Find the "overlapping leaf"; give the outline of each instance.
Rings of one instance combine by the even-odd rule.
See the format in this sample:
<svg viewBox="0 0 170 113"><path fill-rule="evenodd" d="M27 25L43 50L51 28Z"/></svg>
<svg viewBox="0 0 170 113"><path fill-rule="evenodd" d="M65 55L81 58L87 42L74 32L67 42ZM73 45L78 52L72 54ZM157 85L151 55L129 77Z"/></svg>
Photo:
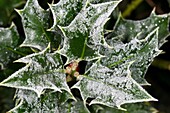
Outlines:
<svg viewBox="0 0 170 113"><path fill-rule="evenodd" d="M149 17L143 20L141 20L135 21L122 19L124 18L120 16L115 26L114 27L114 31L111 36L112 37L120 36L120 39L124 42L128 42L135 38L136 36L137 35L138 35L138 39L143 39L151 32L156 28L159 27L158 35L159 43L159 47L163 45L165 41L165 39L169 34L169 29L168 31L169 25L169 18L170 18L169 14L160 15L156 15L154 11L153 11ZM139 33L141 34L138 34Z"/></svg>
<svg viewBox="0 0 170 113"><path fill-rule="evenodd" d="M75 113L87 113L89 112L85 106L86 102L90 105L95 104L100 104L121 109L121 105L127 103L150 101L157 101L152 97L137 83L143 84L147 84L144 78L147 69L154 57L160 53L159 47L165 42L165 37L169 35L168 29L169 15L165 15L159 16L152 13L150 17L141 21L135 21L125 20L120 17L117 22L113 33L104 39L104 26L110 15L121 0L108 2L109 0L62 0L57 4L49 5L53 15L54 23L52 27L48 32L46 30L50 27L50 11L41 9L37 0L28 0L26 5L23 10L18 11L22 18L26 38L22 45L23 46L33 47L41 50L41 52L29 55L17 60L19 62L25 63L26 66L17 71L8 78L1 82L0 85L3 86L12 87L20 89L25 89L28 91L21 90L15 95L22 100L17 105L12 111L15 112L49 112L64 113L68 112ZM71 93L66 81L66 75L64 69L63 59L61 59L61 54L67 57L67 64L75 60L79 61L84 60L92 63L83 75L78 76L79 80L71 87L79 89L83 102L79 98L77 102L68 100L74 98ZM7 29L3 29L0 32L3 36L0 41L2 44L1 49L4 55L5 48L10 48L14 49L18 41L13 39L18 36L14 26ZM62 48L50 54L52 48L48 47L47 46L49 42ZM58 28L62 31L62 37L64 41L63 45L59 46L60 38ZM4 56L0 56L1 62L8 61ZM102 108L98 106L96 112ZM52 34L51 29L56 35ZM98 58L97 62L93 61ZM48 93L47 89L51 89ZM49 92L54 89L54 92Z"/></svg>
<svg viewBox="0 0 170 113"><path fill-rule="evenodd" d="M93 104L101 104L112 107L116 107L120 109L122 104L135 102L150 101L154 101L155 99L148 94L139 84L132 79L130 74L131 74L129 69L130 63L127 63L121 64L113 69L110 69L105 66L101 65L99 61L98 63L94 63L94 64L86 73L86 74L81 76L82 78L79 82L75 84L72 88L76 88L80 90L81 95L84 101L85 101L89 98L92 98L92 102L91 100L90 105Z"/></svg>
<svg viewBox="0 0 170 113"><path fill-rule="evenodd" d="M57 53L48 53L49 47L43 51L42 52L29 55L18 60L17 62L22 62L27 64L26 66L21 69L17 71L9 77L0 83L1 86L13 87L16 88L27 89L35 91L38 95L39 96L40 96L43 90L46 89L52 89L58 91L65 90L69 92L69 89L66 83L66 77L63 68L63 64L59 54Z"/></svg>
<svg viewBox="0 0 170 113"><path fill-rule="evenodd" d="M1 68L5 68L8 63L13 61L10 60L14 59L16 59L14 58L18 55L14 53L16 52L13 52L16 48L18 46L19 36L18 31L17 33L16 27L13 23L10 28L0 28L0 62Z"/></svg>
<svg viewBox="0 0 170 113"><path fill-rule="evenodd" d="M102 63L107 66L111 68L114 68L114 66L119 65L122 63L132 61L134 61L130 69L131 70L133 79L134 79L139 83L144 85L148 84L144 78L144 76L149 66L155 57L161 52L158 47L158 28L155 29L147 35L145 37L142 41L142 38L141 40L137 39L138 37L138 35L128 43L124 43L118 39L115 38L119 38L121 37L116 37L108 41L112 47L107 47L107 46L101 49L101 52L107 57L102 59Z"/></svg>
<svg viewBox="0 0 170 113"><path fill-rule="evenodd" d="M27 90L19 90L16 95L17 95L18 100L18 104L17 105L14 109L10 110L10 112L15 113L25 112L34 113L88 113L88 111L87 109L81 101L79 100L76 101L71 98L74 98L69 93L64 91L63 93L50 92L46 92L39 98L37 97L35 93ZM68 99L72 99L69 101L68 103Z"/></svg>
<svg viewBox="0 0 170 113"><path fill-rule="evenodd" d="M58 26L56 25L64 26L68 26L74 19L86 4L90 2L91 3L98 3L103 2L114 1L112 0L87 0L89 1L85 0L60 0L59 3L55 4L49 5L53 15L54 21L54 23L51 29L52 30L58 30ZM114 0L117 1L119 0Z"/></svg>
<svg viewBox="0 0 170 113"><path fill-rule="evenodd" d="M22 21L23 24L26 37L26 38L21 46L24 46L33 47L37 49L42 50L46 48L49 42L51 42L55 36L53 33L45 31L50 27L50 11L42 9L39 5L37 0L28 0L23 10L18 10L18 13L21 15Z"/></svg>
<svg viewBox="0 0 170 113"><path fill-rule="evenodd" d="M50 9L51 9L53 15L54 21L53 28L52 26L51 30L55 30L58 29L57 25L65 26L69 25L80 11L85 4L85 0L78 0L80 1L76 0L60 0L59 3L50 5Z"/></svg>
<svg viewBox="0 0 170 113"><path fill-rule="evenodd" d="M100 44L100 42L103 37L103 27L109 16L114 9L118 4L121 1L118 1L114 2L110 2L98 4L92 4L88 3L75 18L68 27L60 27L63 32L64 36L65 36L64 41L64 45L62 49L61 48L60 53L64 55L68 58L69 62L75 59L83 59L88 61L92 59L95 59L99 57L98 51L96 46Z"/></svg>

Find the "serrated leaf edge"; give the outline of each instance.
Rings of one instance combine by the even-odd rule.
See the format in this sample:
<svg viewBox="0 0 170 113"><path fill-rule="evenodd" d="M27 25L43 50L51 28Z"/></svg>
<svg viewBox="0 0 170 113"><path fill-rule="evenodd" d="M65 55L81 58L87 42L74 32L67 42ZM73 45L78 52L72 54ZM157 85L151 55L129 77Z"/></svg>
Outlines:
<svg viewBox="0 0 170 113"><path fill-rule="evenodd" d="M146 90L142 88L142 86L135 81L132 77L131 75L130 66L136 61L133 61L129 62L129 64L127 70L128 72L127 77L130 77L128 78L132 80L130 81L134 81L132 82L137 85L140 90L144 92L148 97L149 95L149 99L139 99L131 101L126 101L119 104L114 107L116 107L121 110L127 111L125 110L127 109L122 108L121 105L129 103L146 102L144 101L158 101L158 100L154 98L148 93L147 92ZM74 88L79 90L82 98L83 99L83 103L86 104L86 99L84 98L82 93L80 87L79 87L75 85L71 87L71 89L75 89ZM105 103L100 102L93 100L88 104L90 105L95 104L99 104L104 105L109 107L113 107L114 106L110 106ZM86 77L85 75L80 75L80 80L81 82L81 78ZM86 73L94 66L93 64L90 68L90 69L89 69L84 73ZM99 59L97 62L96 60L96 63L100 61Z"/></svg>
<svg viewBox="0 0 170 113"><path fill-rule="evenodd" d="M37 0L29 0L26 3L23 9L14 9L20 16L22 18L22 14L21 14L29 4L32 1L32 2L35 2L39 6L38 8L42 11L48 11L48 9L47 10L45 10L40 6ZM19 47L32 47L42 51L44 49L40 46L39 45L24 44L25 43L25 39ZM23 28L24 29L24 33L25 33L25 27ZM48 31L48 29L45 30ZM44 33L46 34L45 32ZM25 35L26 35L26 34ZM27 37L27 36L26 36Z"/></svg>

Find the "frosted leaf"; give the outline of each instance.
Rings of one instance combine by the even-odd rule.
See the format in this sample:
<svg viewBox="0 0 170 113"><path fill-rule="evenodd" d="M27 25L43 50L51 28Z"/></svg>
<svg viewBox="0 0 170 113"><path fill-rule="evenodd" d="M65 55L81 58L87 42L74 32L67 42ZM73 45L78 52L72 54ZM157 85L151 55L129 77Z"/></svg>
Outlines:
<svg viewBox="0 0 170 113"><path fill-rule="evenodd" d="M156 15L154 11L153 11L149 17L143 20L134 21L132 20L128 20L124 19L120 16L118 20L117 19L117 23L114 27L114 32L108 37L114 37L118 36L122 37L120 39L124 42L128 42L134 38L138 35L137 39L143 39L151 32L158 27L159 27L158 36L159 43L159 47L160 47L166 42L165 39L168 35L169 37L169 29L168 31L169 26L169 22L170 16L169 14L157 15Z"/></svg>
<svg viewBox="0 0 170 113"><path fill-rule="evenodd" d="M46 92L43 94L42 94L40 98L37 97L35 93L31 92L32 91L19 90L16 94L16 96L19 102L16 107L11 110L10 111L10 112L15 113L21 112L36 113L89 113L87 109L84 105L80 100L75 101L73 100L67 103L68 99L73 99L72 95L71 95L67 92L63 91L62 93L54 92Z"/></svg>
<svg viewBox="0 0 170 113"><path fill-rule="evenodd" d="M63 64L59 54L57 53L49 53L47 52L49 48L46 48L45 50L39 53L32 54L22 58L16 61L19 62L26 63L27 65L14 73L9 77L1 82L0 85L3 86L18 88L32 90L36 92L38 96L40 96L43 90L46 89L52 89L56 91L66 90L66 91L70 92L69 87L68 88L65 78L66 80L66 76L64 72L63 66L62 66Z"/></svg>
<svg viewBox="0 0 170 113"><path fill-rule="evenodd" d="M19 39L19 35L16 29L16 27L13 23L10 27L11 28L0 28L0 66L2 69L6 67L9 62L13 62L10 60L17 58L18 55L14 52L15 48L17 48Z"/></svg>
<svg viewBox="0 0 170 113"><path fill-rule="evenodd" d="M51 30L55 30L58 29L57 25L66 26L70 24L71 22L76 16L80 11L84 5L85 4L85 0L61 0L56 4L54 4L50 5L50 8L52 12L54 21L53 28L52 26Z"/></svg>
<svg viewBox="0 0 170 113"><path fill-rule="evenodd" d="M109 106L109 107L122 109L121 104L130 103L148 101L157 101L153 97L146 92L141 86L141 84L147 84L144 77L148 67L156 56L160 53L159 47L165 42L165 37L169 35L168 28L169 20L169 15L155 15L153 12L150 17L144 20L136 21L125 20L120 16L112 33L106 37L103 33L107 33L104 27L108 19L111 14L122 0L61 0L56 4L49 5L50 9L44 10L40 7L37 0L27 0L24 10L17 10L21 17L26 38L21 46L27 46L31 48L35 48L41 51L24 57L15 62L25 63L26 65L1 82L0 86L10 87L20 89L16 94L17 100L16 107L10 111L16 112L51 113L87 113L89 112L86 106L88 103L90 110L95 104L96 112L99 112L102 108L98 106ZM0 35L0 43L5 44L5 49L3 45L0 48L8 59L11 53L5 50L6 46L11 46L12 50L16 50L13 40L4 39L3 35ZM9 32L5 33L5 37L18 39L12 36L17 32L13 32L10 34L11 27L6 29L1 29L3 34L3 30L9 30ZM72 88L80 89L80 94L71 90L75 97L75 98L73 96L68 85ZM54 20L52 21L50 15L51 11ZM3 55L0 61L4 62ZM49 24L54 21L53 26ZM66 77L71 78L69 82ZM48 46L49 42L53 47ZM77 101L72 100L78 97ZM75 67L73 62L77 62ZM4 42L7 40L8 44Z"/></svg>
<svg viewBox="0 0 170 113"><path fill-rule="evenodd" d="M64 26L68 26L74 19L77 15L87 3L87 2L92 3L98 3L112 1L110 0L87 0L89 1L85 0L60 0L57 4L53 4L49 5L53 15L54 23L51 29L51 30L56 31L54 30L58 30L58 29L57 25ZM119 0L114 0L117 1Z"/></svg>
<svg viewBox="0 0 170 113"><path fill-rule="evenodd" d="M56 38L54 34L51 33L53 32L47 31L49 32L45 31L50 27L50 12L48 9L47 11L41 8L39 5L37 0L28 0L23 10L17 10L17 11L20 15L21 16L24 29L25 35L26 35L26 39L24 41L21 46L33 47L37 49L41 50L45 49L48 45L49 42L51 42L51 39L52 41L54 36Z"/></svg>
<svg viewBox="0 0 170 113"><path fill-rule="evenodd" d="M100 111L100 113L106 113L107 110L107 113L113 113L114 110L114 113L158 113L158 111L153 107L151 107L153 106L147 103L132 103L130 104L126 104L122 106L128 110L126 111L124 111L117 109L104 106L103 107Z"/></svg>
<svg viewBox="0 0 170 113"><path fill-rule="evenodd" d="M148 94L136 81L131 78L131 74L129 68L129 67L131 63L127 63L119 65L118 67L114 69L110 69L102 65L98 62L99 63L95 63L85 74L86 75L82 75L82 79L75 84L72 88L76 88L80 90L82 98L85 102L88 98L92 98L92 102L91 100L90 105L93 104L100 104L112 107L116 107L120 109L122 104L135 102L150 101L155 101L155 99Z"/></svg>
<svg viewBox="0 0 170 113"><path fill-rule="evenodd" d="M118 4L121 1L118 1L114 2L110 2L98 4L87 4L75 18L68 27L60 27L65 37L64 40L64 46L59 52L64 55L68 58L69 62L75 59L87 60L87 61L98 58L100 57L98 53L97 47L101 42L102 37L103 39L103 27L106 21L114 9Z"/></svg>
<svg viewBox="0 0 170 113"><path fill-rule="evenodd" d="M101 59L102 64L110 68L113 68L125 62L128 62L133 61L135 62L131 65L130 69L132 73L132 78L136 80L139 83L143 85L147 85L148 84L144 78L145 75L148 68L152 62L155 57L161 52L158 47L158 28L157 28L154 30L145 37L145 39L138 40L137 38L132 39L129 43L125 43L125 44L120 41L114 40L114 37L111 41L110 39L110 43L113 47L112 48L106 47L101 48L101 54L108 57L106 57Z"/></svg>

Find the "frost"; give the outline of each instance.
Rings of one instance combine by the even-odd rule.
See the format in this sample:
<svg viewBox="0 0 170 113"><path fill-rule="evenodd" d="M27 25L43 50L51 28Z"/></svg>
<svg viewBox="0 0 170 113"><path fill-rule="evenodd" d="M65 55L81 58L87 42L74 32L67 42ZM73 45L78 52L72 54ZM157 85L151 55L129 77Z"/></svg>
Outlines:
<svg viewBox="0 0 170 113"><path fill-rule="evenodd" d="M132 72L132 78L142 85L148 85L148 84L144 78L144 77L149 66L152 62L155 57L160 54L161 50L160 52L158 42L158 37L159 29L157 28L155 29L147 35L146 35L144 39L137 39L138 35L128 43L124 43L120 41L118 44L116 40L114 40L114 38L109 41L108 41L111 46L113 46L112 48L104 47L101 48L101 54L108 57L102 59L101 61L102 63L110 68L113 68L122 63L127 62L134 61L130 69ZM119 38L118 36L117 38Z"/></svg>
<svg viewBox="0 0 170 113"><path fill-rule="evenodd" d="M75 18L68 27L60 27L65 37L64 40L64 45L62 49L59 52L65 56L68 57L69 62L70 62L74 59L78 59L85 60L89 61L90 60L99 58L100 56L98 53L97 48L98 50L97 46L100 44L103 37L102 35L103 31L103 28L104 24L110 15L111 13L120 1L116 1L118 2L111 2L99 4L90 4L90 3L84 7L81 11ZM97 10L100 10L100 12L97 12Z"/></svg>
<svg viewBox="0 0 170 113"><path fill-rule="evenodd" d="M137 36L138 39L144 39L147 34L148 34L158 27L159 27L158 33L159 48L166 42L165 39L168 35L169 37L169 32L168 28L169 24L169 18L168 14L158 15L156 15L154 11L153 11L150 16L151 17L145 18L147 19L137 21L127 20L124 19L120 16L118 20L117 19L117 23L114 27L114 31L110 37L112 37L121 36L121 40L124 41L126 40L128 42ZM133 29L129 29L130 26ZM158 25L159 23L159 26Z"/></svg>
<svg viewBox="0 0 170 113"><path fill-rule="evenodd" d="M89 112L82 102L79 100L76 101L72 100L71 102L67 102L69 98L70 99L73 99L72 95L66 92L61 93L55 92L51 92L49 91L45 93L39 98L36 95L36 94L30 91L26 90L20 90L16 92L17 97L18 101L20 101L16 107L9 111L9 112L16 113L21 112L38 113L69 113L67 112L72 113L78 112L83 113L89 113Z"/></svg>
<svg viewBox="0 0 170 113"><path fill-rule="evenodd" d="M17 89L16 96L16 107L10 111L16 113L20 112L43 113L87 113L92 112L93 107L97 108L94 111L98 112L108 105L111 109L116 108L123 109L121 105L128 103L142 102L147 101L157 101L140 86L148 84L144 78L144 76L149 66L155 57L161 52L159 49L169 34L168 28L169 20L169 15L157 15L153 12L147 19L137 21L125 20L120 15L112 31L109 35L105 34L104 26L108 20L110 15L121 1L122 0L61 0L56 4L49 5L49 9L45 10L40 7L37 0L28 0L23 10L17 10L21 17L26 37L20 47L27 46L36 52L25 56L19 59L19 55L15 56L14 52L18 53L18 40L19 36L14 25L9 28L0 28L0 64L1 68L5 69L5 66L17 58L15 62L24 63L26 65L1 82L0 86L12 87ZM71 75L74 77L70 81L66 79ZM52 12L53 20L50 17L50 12ZM52 25L51 21L55 23Z"/></svg>
<svg viewBox="0 0 170 113"><path fill-rule="evenodd" d="M85 73L80 81L71 88L76 88L80 90L82 98L85 102L88 98L92 98L92 102L91 100L90 105L93 104L101 104L112 107L116 107L120 109L122 109L120 106L123 104L131 102L152 101L157 100L152 97L137 83L131 78L131 74L129 69L130 63L128 64L123 64L119 66L120 67L112 70L104 66L103 66L98 62L91 67L88 72Z"/></svg>
<svg viewBox="0 0 170 113"><path fill-rule="evenodd" d="M64 26L65 26L69 25L80 11L84 5L85 4L85 0L60 0L59 3L50 5L50 9L51 9L53 15L54 23L51 29L52 30L56 31L54 30L58 29L57 25Z"/></svg>
<svg viewBox="0 0 170 113"><path fill-rule="evenodd" d="M2 64L1 69L2 67L2 69L6 67L9 62L13 62L10 60L13 59L19 58L17 57L19 56L12 51L18 46L19 36L18 31L17 33L16 27L13 23L10 27L11 28L0 28L0 64Z"/></svg>
<svg viewBox="0 0 170 113"><path fill-rule="evenodd" d="M23 24L26 37L26 38L22 44L21 46L33 47L37 49L42 50L46 48L48 44L51 39L50 40L49 35L46 30L50 27L50 22L49 18L50 16L50 12L48 11L46 11L40 7L37 0L28 0L26 5L25 6L23 10L17 10L17 11L21 16Z"/></svg>
<svg viewBox="0 0 170 113"><path fill-rule="evenodd" d="M70 92L70 91L66 83L65 77L66 78L63 68L61 59L59 54L57 53L49 54L51 53L45 53L47 52L49 48L48 48L43 51L39 53L29 55L18 60L17 62L22 62L27 64L26 66L12 74L11 76L0 83L3 86L5 86L17 88L32 90L36 92L38 96L40 96L43 90L46 89L51 89L55 91L67 90L66 91Z"/></svg>

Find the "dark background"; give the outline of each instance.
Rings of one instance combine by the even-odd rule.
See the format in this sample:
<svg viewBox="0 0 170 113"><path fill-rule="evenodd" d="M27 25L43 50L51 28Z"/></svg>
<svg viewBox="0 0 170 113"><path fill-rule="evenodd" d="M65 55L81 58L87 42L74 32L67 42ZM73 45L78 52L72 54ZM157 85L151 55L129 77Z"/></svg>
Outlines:
<svg viewBox="0 0 170 113"><path fill-rule="evenodd" d="M152 85L150 86L146 86L145 88L151 95L159 100L158 102L151 102L151 103L155 108L159 110L160 113L170 113L170 62L170 41L166 42L161 48L164 52L164 54L162 54L157 57L149 68L147 73L146 76L147 81ZM122 14L126 19L139 20L147 18L150 14L154 7L155 9L157 14L161 14L168 13L170 12L170 5L168 1L169 0L123 0L119 5L119 9L121 10ZM0 0L0 27L9 27L12 20L17 26L18 30L20 34L23 39L23 41L25 37L23 33L23 27L22 29L21 19L14 9L15 8L22 9L26 1L27 0ZM8 110L12 108L14 104L13 98L15 90L10 88L0 87L0 113L4 113ZM1 70L0 71L0 81L1 81L9 76L14 70L12 70L12 68L5 72ZM51 3L52 0L39 0L40 5L44 8L47 9L48 7L47 2ZM14 67L19 69L21 67L12 64L8 67ZM127 13L125 12L130 8L132 9ZM55 0L55 3L59 2L57 1L59 0ZM168 37L167 40L170 40L170 37ZM134 1L139 3L135 4ZM16 5L11 5L14 4Z"/></svg>

